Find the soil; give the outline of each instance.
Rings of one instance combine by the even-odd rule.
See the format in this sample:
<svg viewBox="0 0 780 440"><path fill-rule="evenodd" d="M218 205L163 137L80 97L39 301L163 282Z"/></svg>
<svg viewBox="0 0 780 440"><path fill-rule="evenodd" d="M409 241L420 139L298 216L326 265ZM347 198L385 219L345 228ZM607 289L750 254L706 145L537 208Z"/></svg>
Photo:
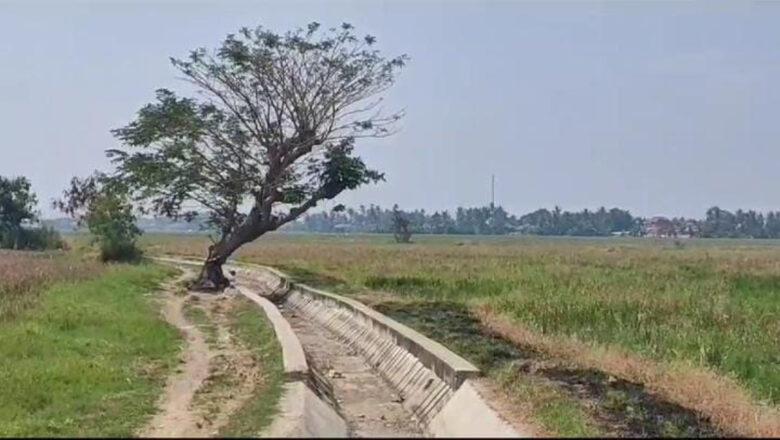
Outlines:
<svg viewBox="0 0 780 440"><path fill-rule="evenodd" d="M226 313L232 305L231 294L199 294L190 292L185 295L177 294L178 285L181 280L193 277L194 271L183 266L184 274L174 281L167 284L162 296L164 318L179 329L185 337L186 343L180 356L180 367L175 375L170 377L158 407L158 412L147 425L137 433L141 437L207 437L217 435L220 427L226 424L230 415L250 397L258 374L257 368L248 352L235 342L229 331ZM188 303L202 309L208 318L202 327L213 326L206 331L186 318L183 307Z"/></svg>

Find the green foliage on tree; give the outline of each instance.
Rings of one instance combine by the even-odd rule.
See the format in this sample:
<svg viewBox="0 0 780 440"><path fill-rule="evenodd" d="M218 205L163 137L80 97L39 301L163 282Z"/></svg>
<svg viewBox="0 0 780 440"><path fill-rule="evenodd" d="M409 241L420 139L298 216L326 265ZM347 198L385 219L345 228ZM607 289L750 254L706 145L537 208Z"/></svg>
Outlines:
<svg viewBox="0 0 780 440"><path fill-rule="evenodd" d="M540 209L519 218L519 231L541 235L599 236L607 236L614 233L631 235L640 233L641 219L634 218L628 211L615 208L608 210L602 207L595 211L585 209L579 212L562 211L557 205L553 210Z"/></svg>
<svg viewBox="0 0 780 440"><path fill-rule="evenodd" d="M22 232L22 222L32 222L37 219L35 208L37 201L35 194L31 190L31 185L28 179L24 177L8 178L0 176L0 246L8 248L19 249Z"/></svg>
<svg viewBox="0 0 780 440"><path fill-rule="evenodd" d="M196 49L184 60L172 59L173 66L200 92L196 97L182 97L169 90L158 90L156 101L143 107L133 122L112 132L123 143L122 148L107 152L117 167L117 174L132 190L134 199L143 202L153 214L189 219L205 209L209 225L218 231L197 284L204 289L220 288L228 284L220 267L237 248L293 220L322 200L331 199L346 190L384 179L382 173L368 168L354 150L360 138L388 136L401 113L385 115L380 110L381 94L392 85L399 69L406 63L406 56L384 58L375 47L376 39L370 35L358 37L349 23L323 31L318 23L310 23L307 28L279 34L263 28L241 30L237 35L229 35L216 50Z"/></svg>
<svg viewBox="0 0 780 440"><path fill-rule="evenodd" d="M0 176L0 248L39 250L65 248L65 243L57 232L51 228L43 227L33 227L34 223L39 219L36 211L37 197L31 189L31 185L28 179L24 177L8 178Z"/></svg>
<svg viewBox="0 0 780 440"><path fill-rule="evenodd" d="M142 232L136 225L136 217L129 199L128 187L119 180L100 173L96 173L84 179L74 177L71 181L70 187L64 191L62 199L55 202L55 206L69 215L77 219L80 226L85 225L92 235L92 243L99 246L101 261L134 261L141 257L141 252L136 245L136 239Z"/></svg>
<svg viewBox="0 0 780 440"><path fill-rule="evenodd" d="M393 206L393 230L394 238L397 243L410 243L412 234L409 229L410 222L399 209L397 204Z"/></svg>

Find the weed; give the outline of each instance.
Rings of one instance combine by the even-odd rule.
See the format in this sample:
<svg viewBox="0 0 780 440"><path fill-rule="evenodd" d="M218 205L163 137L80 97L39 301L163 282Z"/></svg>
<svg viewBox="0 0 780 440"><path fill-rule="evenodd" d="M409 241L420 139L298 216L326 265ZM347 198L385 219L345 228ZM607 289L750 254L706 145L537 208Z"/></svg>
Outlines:
<svg viewBox="0 0 780 440"><path fill-rule="evenodd" d="M273 328L270 323L254 303L242 297L235 300L239 302L229 311L230 323L232 332L240 343L250 351L255 362L259 366L260 374L251 397L235 412L231 416L229 422L220 430L219 437L250 437L259 435L270 422L277 411L277 404L282 392L284 379L281 348L277 342Z"/></svg>

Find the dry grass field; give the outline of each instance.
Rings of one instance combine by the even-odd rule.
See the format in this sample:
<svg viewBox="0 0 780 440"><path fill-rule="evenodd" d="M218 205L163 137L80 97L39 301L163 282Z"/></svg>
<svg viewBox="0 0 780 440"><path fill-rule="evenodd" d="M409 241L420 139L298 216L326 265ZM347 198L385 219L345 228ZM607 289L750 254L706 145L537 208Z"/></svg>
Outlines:
<svg viewBox="0 0 780 440"><path fill-rule="evenodd" d="M535 356L566 363L567 368L608 375L603 379L611 384L617 379L640 385L653 395L694 411L705 422L727 433L780 435L780 269L780 244L772 241L612 239L565 239L520 237L416 236L412 245L398 245L388 235L357 236L273 234L243 248L236 259L274 266L304 282L356 297L442 341L483 366L501 371L502 345L489 341L480 344L477 335L489 335ZM204 236L148 235L143 239L149 252L203 257L209 240ZM630 431L626 432L667 434L677 429L672 422L670 430ZM657 411L650 409L637 423L657 417ZM619 411L632 412L630 400ZM462 324L471 320L479 324L475 328Z"/></svg>
<svg viewBox="0 0 780 440"><path fill-rule="evenodd" d="M93 276L103 269L103 265L90 261L82 261L71 257L62 252L40 252L4 251L0 250L0 321L7 320L34 304L38 300L40 292L47 286L56 282L83 279Z"/></svg>

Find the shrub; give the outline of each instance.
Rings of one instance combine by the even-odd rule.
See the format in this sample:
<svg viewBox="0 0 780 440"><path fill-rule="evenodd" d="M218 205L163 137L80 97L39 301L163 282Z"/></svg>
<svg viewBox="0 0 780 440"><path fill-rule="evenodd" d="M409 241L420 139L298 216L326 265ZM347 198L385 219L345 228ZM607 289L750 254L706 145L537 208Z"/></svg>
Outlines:
<svg viewBox="0 0 780 440"><path fill-rule="evenodd" d="M140 259L142 255L142 251L135 245L135 242L129 242L112 240L110 241L102 240L100 243L100 260L104 262L113 261L136 261Z"/></svg>
<svg viewBox="0 0 780 440"><path fill-rule="evenodd" d="M24 229L22 235L22 249L40 250L67 249L67 244L62 238L60 234L54 228L45 226L40 228L30 229Z"/></svg>
<svg viewBox="0 0 780 440"><path fill-rule="evenodd" d="M93 241L98 243L100 248L100 257L102 261L134 261L139 259L143 253L136 247L136 238L141 232L135 224L135 217L132 211L132 207L116 194L105 191L95 198L85 219L88 227L94 237Z"/></svg>
<svg viewBox="0 0 780 440"><path fill-rule="evenodd" d="M120 180L112 179L102 173L96 173L84 179L72 178L71 187L64 192L64 199L55 202L54 206L76 218L81 225L85 224L92 235L92 243L98 243L100 251L100 260L105 261L134 261L139 259L142 253L136 246L136 238L142 233L135 223L136 219L126 188Z"/></svg>
<svg viewBox="0 0 780 440"><path fill-rule="evenodd" d="M23 228L0 230L0 248L23 250L46 250L67 249L67 244L58 232L52 228L44 226L35 228Z"/></svg>

